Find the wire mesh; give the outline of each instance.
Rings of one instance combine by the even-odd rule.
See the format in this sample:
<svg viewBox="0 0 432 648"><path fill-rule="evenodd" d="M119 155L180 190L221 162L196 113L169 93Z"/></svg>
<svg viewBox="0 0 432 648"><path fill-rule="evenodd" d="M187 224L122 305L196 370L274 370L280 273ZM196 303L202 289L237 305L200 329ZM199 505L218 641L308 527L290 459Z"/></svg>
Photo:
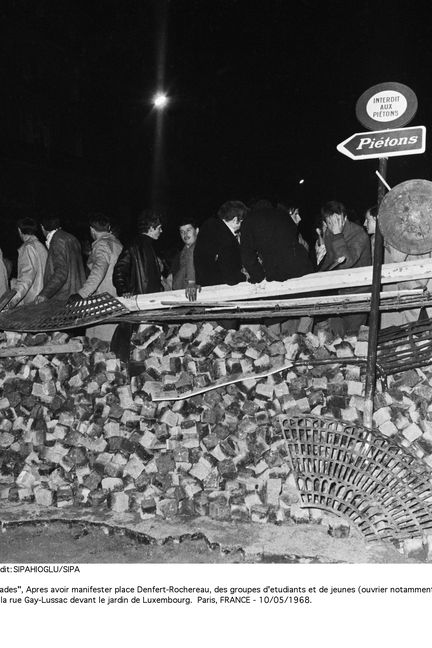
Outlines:
<svg viewBox="0 0 432 648"><path fill-rule="evenodd" d="M36 305L32 304L8 311L0 315L0 328L4 330L20 331L27 332L60 330L86 326L101 322L109 321L111 317L120 315L130 312L119 301L107 293L93 295L88 298L79 300L70 304L53 300Z"/></svg>

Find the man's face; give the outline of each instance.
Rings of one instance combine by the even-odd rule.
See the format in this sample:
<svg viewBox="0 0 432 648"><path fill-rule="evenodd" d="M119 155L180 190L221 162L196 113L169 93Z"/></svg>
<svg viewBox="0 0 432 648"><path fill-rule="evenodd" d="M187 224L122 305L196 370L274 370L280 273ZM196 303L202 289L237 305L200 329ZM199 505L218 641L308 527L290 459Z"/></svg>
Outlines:
<svg viewBox="0 0 432 648"><path fill-rule="evenodd" d="M196 241L199 228L194 227L192 224L186 224L181 226L180 226L179 230L180 236L186 247L189 247L195 243Z"/></svg>
<svg viewBox="0 0 432 648"><path fill-rule="evenodd" d="M233 231L236 235L239 231L241 226L242 220L242 218L238 216L237 216L229 222Z"/></svg>
<svg viewBox="0 0 432 648"><path fill-rule="evenodd" d="M290 213L290 215L294 223L297 225L300 223L301 219L301 218L298 207Z"/></svg>
<svg viewBox="0 0 432 648"><path fill-rule="evenodd" d="M375 233L376 229L376 220L370 212L369 210L368 210L365 217L364 226L369 234L371 235Z"/></svg>
<svg viewBox="0 0 432 648"><path fill-rule="evenodd" d="M157 240L160 236L162 232L162 225L160 224L155 227L152 226L147 232L147 236L155 240Z"/></svg>
<svg viewBox="0 0 432 648"><path fill-rule="evenodd" d="M344 229L345 223L347 219L346 215L335 213L332 214L327 216L326 215L325 220L328 228L330 232L334 235L342 234Z"/></svg>
<svg viewBox="0 0 432 648"><path fill-rule="evenodd" d="M335 213L326 216L325 218L325 222L327 226L331 229L331 226L335 221L342 224L342 226L345 225L346 219L347 221L347 216L342 214L339 214L335 212Z"/></svg>

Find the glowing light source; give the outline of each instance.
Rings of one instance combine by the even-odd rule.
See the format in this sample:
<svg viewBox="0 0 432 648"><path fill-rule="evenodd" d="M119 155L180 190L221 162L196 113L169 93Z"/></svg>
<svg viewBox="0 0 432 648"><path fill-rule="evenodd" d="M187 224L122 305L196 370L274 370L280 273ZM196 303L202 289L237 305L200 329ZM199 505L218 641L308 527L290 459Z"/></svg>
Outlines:
<svg viewBox="0 0 432 648"><path fill-rule="evenodd" d="M160 110L164 109L167 105L169 101L168 96L163 92L158 92L154 95L153 100L153 104L156 109Z"/></svg>
<svg viewBox="0 0 432 648"><path fill-rule="evenodd" d="M304 184L305 181L303 178L299 180L299 184L302 185L300 184Z"/></svg>

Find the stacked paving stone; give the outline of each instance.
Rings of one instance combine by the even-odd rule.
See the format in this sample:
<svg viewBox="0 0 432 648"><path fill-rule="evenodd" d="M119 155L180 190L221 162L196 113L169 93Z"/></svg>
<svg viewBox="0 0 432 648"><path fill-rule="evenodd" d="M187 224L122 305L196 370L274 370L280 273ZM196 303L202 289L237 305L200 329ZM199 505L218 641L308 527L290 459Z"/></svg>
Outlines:
<svg viewBox="0 0 432 648"><path fill-rule="evenodd" d="M141 374L131 377L103 342L82 338L83 352L53 356L0 358L0 499L11 501L33 501L42 506L66 507L71 505L106 507L116 512L134 511L144 519L152 516L207 515L218 520L286 521L303 522L322 519L322 512L302 509L287 455L281 424L287 415L305 414L322 415L361 424L364 406L364 361L367 351L367 328L361 329L359 336L333 339L328 332L300 334L284 325L242 325L239 331L230 331L209 322L167 326L142 325L133 338L132 360L143 364ZM394 437L432 468L432 367L408 371L390 378L388 390L376 393L374 422L383 434ZM66 342L66 333L29 335L5 332L0 334L0 347ZM240 375L240 381L190 396L191 392ZM291 362L291 368L261 377L257 375ZM154 402L154 393L164 393L164 401Z"/></svg>

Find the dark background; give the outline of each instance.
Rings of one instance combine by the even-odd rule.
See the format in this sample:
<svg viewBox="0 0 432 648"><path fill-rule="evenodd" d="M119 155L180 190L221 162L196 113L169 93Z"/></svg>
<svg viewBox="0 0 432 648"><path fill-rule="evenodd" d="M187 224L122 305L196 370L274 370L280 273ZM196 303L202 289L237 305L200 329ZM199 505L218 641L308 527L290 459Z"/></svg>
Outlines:
<svg viewBox="0 0 432 648"><path fill-rule="evenodd" d="M364 130L355 117L355 102L368 86L393 80L410 86L418 96L419 110L410 125L429 125L431 110L431 2L415 1L355 0L2 0L0 7L1 50L0 169L1 248L12 257L18 244L14 224L19 216L55 209L64 213L65 227L86 238L85 218L89 211L104 210L119 221L123 238L130 230L139 209L154 204L167 215L167 226L160 245L172 246L178 219L188 214L201 221L214 213L222 202L229 199L284 198L300 205L304 221L310 228L323 200L341 199L358 217L376 201L378 161L353 161L337 152L336 145L350 135ZM410 178L430 179L431 157L426 154L389 159L388 180L391 185ZM164 114L154 112L150 99L160 83L172 99ZM162 139L156 152L155 141L158 120L162 120Z"/></svg>

